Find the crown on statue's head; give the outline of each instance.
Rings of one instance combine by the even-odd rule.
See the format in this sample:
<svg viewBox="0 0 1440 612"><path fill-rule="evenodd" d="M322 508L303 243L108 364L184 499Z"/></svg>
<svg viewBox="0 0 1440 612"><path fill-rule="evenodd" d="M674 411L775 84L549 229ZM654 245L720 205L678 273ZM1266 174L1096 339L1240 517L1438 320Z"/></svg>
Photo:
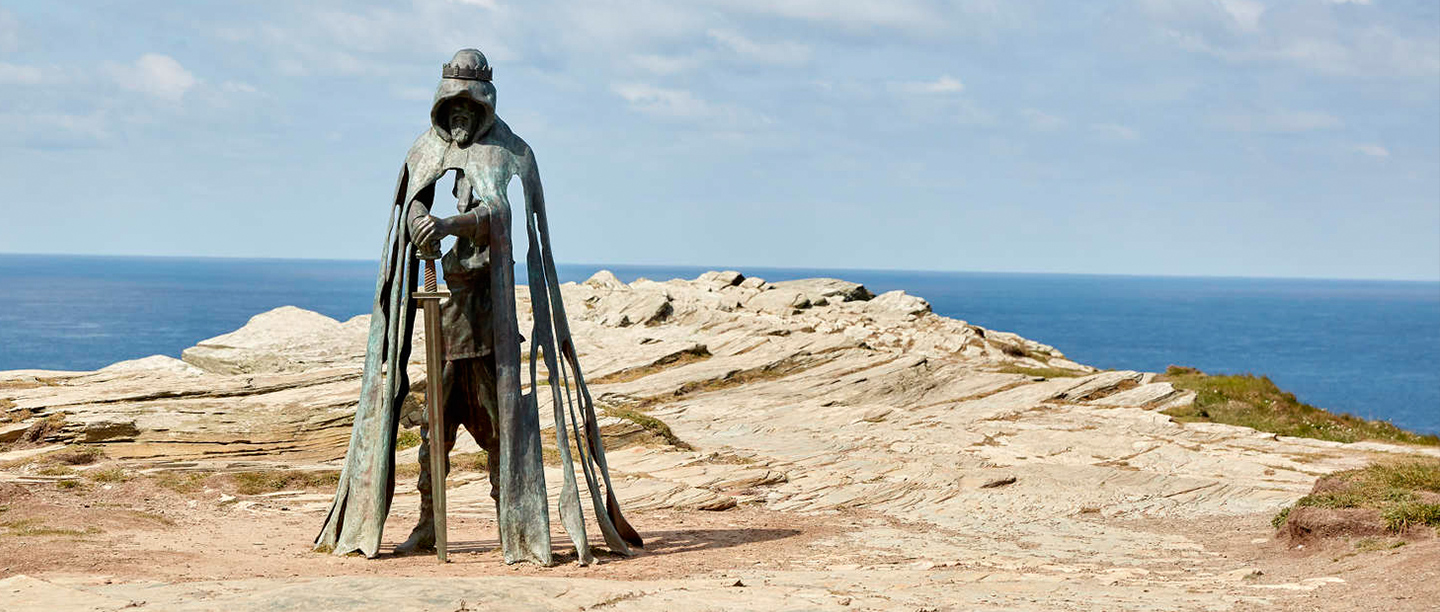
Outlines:
<svg viewBox="0 0 1440 612"><path fill-rule="evenodd" d="M473 66L456 65L449 63L443 65L442 74L443 78L452 78L456 79L484 81L489 82L492 78L492 69L489 65L477 67Z"/></svg>

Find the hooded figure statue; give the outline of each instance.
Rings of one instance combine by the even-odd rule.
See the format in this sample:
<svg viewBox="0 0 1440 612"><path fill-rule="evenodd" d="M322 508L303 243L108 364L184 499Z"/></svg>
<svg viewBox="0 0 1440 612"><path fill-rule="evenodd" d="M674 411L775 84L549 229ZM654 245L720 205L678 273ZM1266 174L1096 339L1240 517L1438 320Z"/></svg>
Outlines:
<svg viewBox="0 0 1440 612"><path fill-rule="evenodd" d="M333 503L314 547L340 555L358 551L371 558L378 553L394 490L396 433L402 404L411 388L407 373L416 308L411 297L417 282L417 250L434 253L442 236L456 236L455 244L440 260L451 296L440 305L445 348L444 387L446 433L422 429L422 436L444 435L446 452L453 446L457 425L463 423L486 451L505 563L524 561L550 566L552 557L537 398L537 364L543 359L552 400L562 482L557 511L583 565L593 562L570 451L577 451L594 515L609 549L627 555L643 542L621 513L608 472L595 412L574 348L557 279L540 179L531 148L495 115L496 92L487 60L477 49L463 49L445 67L431 110L431 126L412 145L399 175L377 281L360 395L349 446ZM528 237L527 266L534 325L529 336L529 394L520 393L520 344L515 297L508 184L518 175L524 192L524 223ZM420 523L400 551L433 546L428 444L421 444L419 485L423 501ZM459 214L441 219L430 215L438 179L453 170Z"/></svg>

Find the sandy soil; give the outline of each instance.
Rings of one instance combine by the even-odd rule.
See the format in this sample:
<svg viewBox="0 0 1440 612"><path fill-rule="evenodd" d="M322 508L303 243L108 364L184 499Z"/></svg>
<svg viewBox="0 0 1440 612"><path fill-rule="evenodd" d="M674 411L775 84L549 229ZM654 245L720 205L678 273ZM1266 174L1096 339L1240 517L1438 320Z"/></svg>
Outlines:
<svg viewBox="0 0 1440 612"><path fill-rule="evenodd" d="M1258 584L1305 584L1309 581L1336 578L1319 588L1307 591L1293 589L1289 597L1261 606L1239 604L1237 610L1310 612L1316 610L1349 610L1359 612L1399 610L1432 611L1440 609L1440 540L1425 530L1415 530L1406 537L1362 538L1294 542L1268 528L1268 515L1244 516L1189 520L1179 525L1172 521L1149 519L1122 523L1142 530L1187 535L1205 534L1207 549L1250 570L1246 577L1247 582Z"/></svg>
<svg viewBox="0 0 1440 612"><path fill-rule="evenodd" d="M223 490L182 494L157 485L153 479L144 477L111 485L89 484L83 489L62 489L52 484L0 484L0 523L9 526L0 538L0 579L17 573L35 576L81 574L119 580L183 581L351 575L415 576L540 575L552 577L600 577L616 580L652 580L706 574L735 567L787 569L803 557L806 542L836 534L844 516L804 516L742 507L723 512L679 512L671 510L633 513L632 522L644 526L645 548L632 558L603 554L595 566L579 567L563 532L554 532L559 564L548 569L526 564L506 566L501 559L493 521L455 516L450 519L449 564L439 564L432 554L399 556L389 549L373 560L311 552L309 544L322 521L316 514L293 511L278 500L264 511L247 511L218 501ZM386 526L386 540L392 546L407 535L416 518L412 509L396 508Z"/></svg>
<svg viewBox="0 0 1440 612"><path fill-rule="evenodd" d="M605 554L595 566L580 567L563 551L555 568L503 564L492 521L470 517L451 519L451 563L441 565L430 555L397 556L388 551L375 560L313 553L308 544L321 521L319 515L287 506L282 496L246 508L227 500L226 490L204 489L184 494L162 486L151 476L110 484L90 483L67 489L52 483L0 484L0 579L20 574L63 583L88 584L152 581L175 584L252 579L302 580L330 577L444 578L502 576L650 581L703 577L710 579L814 568L817 563L886 562L886 551L847 550L827 553L815 544L841 536L860 523L884 522L902 528L891 519L858 511L805 515L742 506L721 512L647 511L631 516L648 541L645 550L630 559ZM1375 550L1358 550L1353 542L1313 543L1301 548L1276 538L1262 515L1178 522L1155 519L1119 521L1095 517L1095 524L1166 534L1205 534L1209 550L1248 572L1246 582L1283 585L1264 606L1238 602L1237 610L1433 610L1440 594L1440 539L1420 538L1391 549L1394 539L1382 542ZM414 520L414 509L397 506L387 526L387 543L403 540ZM1179 563L1174 567L1153 566L1150 571L1185 571ZM1327 581L1321 589L1300 590L1318 579ZM563 534L556 533L557 550L565 551Z"/></svg>

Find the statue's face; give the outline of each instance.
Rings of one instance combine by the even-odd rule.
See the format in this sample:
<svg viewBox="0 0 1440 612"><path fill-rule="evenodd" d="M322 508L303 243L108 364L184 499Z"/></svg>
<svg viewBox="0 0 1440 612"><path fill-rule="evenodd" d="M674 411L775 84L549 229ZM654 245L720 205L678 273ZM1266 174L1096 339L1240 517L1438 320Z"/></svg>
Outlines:
<svg viewBox="0 0 1440 612"><path fill-rule="evenodd" d="M459 100L449 104L447 121L450 133L454 142L462 146L468 145L474 137L479 125L479 113L474 102L467 100Z"/></svg>

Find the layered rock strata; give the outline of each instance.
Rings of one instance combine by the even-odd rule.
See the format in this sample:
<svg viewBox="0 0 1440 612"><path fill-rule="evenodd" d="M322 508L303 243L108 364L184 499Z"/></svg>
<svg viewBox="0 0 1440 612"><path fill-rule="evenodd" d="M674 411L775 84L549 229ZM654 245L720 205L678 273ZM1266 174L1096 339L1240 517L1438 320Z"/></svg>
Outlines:
<svg viewBox="0 0 1440 612"><path fill-rule="evenodd" d="M805 515L858 512L851 528L815 545L832 552L773 577L876 605L922 603L942 593L958 604L984 602L982 581L1032 601L1085 588L1102 609L1130 609L1145 601L1223 608L1241 602L1263 603L1274 592L1248 588L1235 565L1207 551L1201 533L1191 538L1125 527L1130 519L1199 519L1273 512L1306 493L1318 474L1361 466L1378 455L1440 451L1380 443L1348 444L1289 438L1221 424L1178 424L1159 411L1194 399L1148 372L1094 370L1039 342L934 314L923 299L896 291L876 296L860 285L830 278L771 283L734 272L709 272L693 280L621 282L607 271L562 287L575 338L612 447L610 466L627 509L722 510L742 506ZM240 330L201 342L177 359L155 356L88 372L18 371L0 373L0 403L9 422L0 427L0 442L26 442L0 457L11 464L67 444L86 442L141 470L332 468L344 454L362 366L367 317L340 322L290 306L258 315ZM451 509L459 516L493 517L484 475L472 472L452 478ZM294 494L286 506L318 514L328 505L328 495ZM873 573L884 570L909 587L886 593ZM20 468L0 475L13 481L46 479ZM664 422L674 436L663 437L638 414ZM402 486L397 512L413 506L413 490ZM416 348L411 375L423 378L422 350ZM274 500L256 499L244 507L262 513ZM477 450L464 436L458 452ZM519 312L530 311L521 287ZM825 608L840 598L814 599Z"/></svg>

